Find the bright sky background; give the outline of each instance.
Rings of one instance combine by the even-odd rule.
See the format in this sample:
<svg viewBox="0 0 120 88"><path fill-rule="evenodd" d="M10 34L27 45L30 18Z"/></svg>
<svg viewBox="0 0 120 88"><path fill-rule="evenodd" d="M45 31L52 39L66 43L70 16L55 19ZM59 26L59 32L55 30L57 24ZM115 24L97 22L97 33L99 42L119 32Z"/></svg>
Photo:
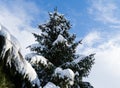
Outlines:
<svg viewBox="0 0 120 88"><path fill-rule="evenodd" d="M82 39L83 39L83 44L78 46L77 51L78 53L87 55L91 53L96 53L95 58L95 65L94 65L88 78L84 79L85 80L89 81L94 87L95 88L120 88L120 36L120 0L0 0L0 23L6 27L19 41L21 45L22 49L21 50L23 54L25 54L29 52L29 51L25 49L28 45L32 44L35 40L31 33L32 32L40 33L39 29L37 28L39 23L45 23L48 19L48 12L54 11L52 10L56 7L57 7L59 12L66 15L64 17L68 18L73 26L70 32L72 33L76 33L77 37L77 40Z"/></svg>

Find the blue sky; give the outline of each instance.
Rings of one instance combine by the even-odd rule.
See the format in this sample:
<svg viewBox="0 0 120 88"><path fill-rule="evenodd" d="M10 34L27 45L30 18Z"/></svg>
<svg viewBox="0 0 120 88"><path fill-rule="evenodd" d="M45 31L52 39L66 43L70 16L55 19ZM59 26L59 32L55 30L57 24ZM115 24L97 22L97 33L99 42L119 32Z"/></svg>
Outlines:
<svg viewBox="0 0 120 88"><path fill-rule="evenodd" d="M49 12L53 11L55 7L57 7L60 14L61 13L66 15L64 16L70 20L72 25L73 25L70 31L72 33L76 33L77 37L77 39L83 39L83 44L78 46L77 51L77 53L84 54L88 55L88 54L92 53L96 53L95 58L96 59L90 74L89 76L90 77L83 79L88 81L96 88L120 88L119 81L120 83L120 30L120 1L118 0L51 0L53 1L47 0L0 0L0 24L4 25L19 41L21 46L21 50L24 55L30 51L26 49L26 45L27 46L33 43L34 43L34 38L31 33L33 32L40 33L40 30L36 27L38 27L38 24L45 23L48 19L48 12Z"/></svg>

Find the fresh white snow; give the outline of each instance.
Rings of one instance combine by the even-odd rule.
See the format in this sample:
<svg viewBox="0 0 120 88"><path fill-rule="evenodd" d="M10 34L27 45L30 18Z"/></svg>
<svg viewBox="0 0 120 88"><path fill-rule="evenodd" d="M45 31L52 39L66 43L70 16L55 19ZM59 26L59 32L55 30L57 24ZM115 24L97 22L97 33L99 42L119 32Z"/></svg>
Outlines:
<svg viewBox="0 0 120 88"><path fill-rule="evenodd" d="M42 56L38 55L34 55L31 59L30 63L33 65L36 64L40 63L44 65L44 66L47 65L47 59Z"/></svg>
<svg viewBox="0 0 120 88"><path fill-rule="evenodd" d="M0 35L4 36L6 39L11 40L11 36L9 32L6 28L1 25L0 26L1 26L0 31Z"/></svg>
<svg viewBox="0 0 120 88"><path fill-rule="evenodd" d="M44 32L42 32L43 35L48 36L48 33Z"/></svg>
<svg viewBox="0 0 120 88"><path fill-rule="evenodd" d="M60 33L57 38L53 43L53 45L57 44L58 42L63 43L61 42L66 42L67 41Z"/></svg>
<svg viewBox="0 0 120 88"><path fill-rule="evenodd" d="M21 74L24 78L28 78L28 81L32 84L33 88L35 85L40 86L40 82L37 75L35 71L30 64L31 63L29 63L25 60L21 54L20 49L20 47L16 39L8 32L6 28L1 25L0 28L1 26L0 31L0 35L4 37L5 39L5 46L4 44L2 52L0 56L2 56L3 59L5 55L8 50L10 50L10 55L7 57L6 66L11 66L9 67L15 66L16 71L20 73L18 74Z"/></svg>
<svg viewBox="0 0 120 88"><path fill-rule="evenodd" d="M67 77L69 80L69 84L72 85L74 84L74 79L75 75L73 71L72 70L68 68L63 70L63 69L59 67L55 69L55 75L59 75L59 77L64 79L64 77Z"/></svg>
<svg viewBox="0 0 120 88"><path fill-rule="evenodd" d="M42 88L60 88L60 87L55 85L54 83L50 82L49 82Z"/></svg>
<svg viewBox="0 0 120 88"><path fill-rule="evenodd" d="M35 71L32 67L31 64L26 61L26 63L24 69L24 73L23 71L25 77L26 76L27 77L28 75L28 77L31 82L33 87L35 86L35 84L39 85L40 87L40 82ZM23 69L22 68L22 70L23 70Z"/></svg>

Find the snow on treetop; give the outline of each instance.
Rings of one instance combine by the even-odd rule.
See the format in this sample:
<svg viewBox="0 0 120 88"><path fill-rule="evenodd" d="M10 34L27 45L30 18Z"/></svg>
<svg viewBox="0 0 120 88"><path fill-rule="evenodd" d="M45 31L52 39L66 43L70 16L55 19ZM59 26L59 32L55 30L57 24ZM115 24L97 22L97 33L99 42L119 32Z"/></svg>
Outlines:
<svg viewBox="0 0 120 88"><path fill-rule="evenodd" d="M65 15L63 14L58 13L60 12L54 11L53 13L49 12L50 17L53 18L55 16L56 21L59 16L59 18Z"/></svg>
<svg viewBox="0 0 120 88"><path fill-rule="evenodd" d="M34 55L31 59L30 63L33 65L37 63L40 63L44 65L47 65L47 59L42 56L38 55Z"/></svg>
<svg viewBox="0 0 120 88"><path fill-rule="evenodd" d="M64 77L67 77L69 80L70 85L73 85L74 81L75 74L74 73L71 69L68 68L68 69L61 70L63 69L59 67L55 69L55 75L59 75L59 77L64 79Z"/></svg>
<svg viewBox="0 0 120 88"><path fill-rule="evenodd" d="M54 83L50 82L49 82L42 88L60 88L60 87L55 85Z"/></svg>
<svg viewBox="0 0 120 88"><path fill-rule="evenodd" d="M58 42L63 43L61 42L66 42L67 41L60 33L57 38L53 43L53 45L57 44Z"/></svg>

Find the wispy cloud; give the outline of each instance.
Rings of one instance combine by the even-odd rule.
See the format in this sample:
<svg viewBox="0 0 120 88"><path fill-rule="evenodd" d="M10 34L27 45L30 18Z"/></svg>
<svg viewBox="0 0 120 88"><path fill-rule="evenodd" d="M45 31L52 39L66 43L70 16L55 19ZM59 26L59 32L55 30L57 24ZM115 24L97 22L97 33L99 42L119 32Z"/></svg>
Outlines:
<svg viewBox="0 0 120 88"><path fill-rule="evenodd" d="M18 39L22 47L22 49L21 49L23 54L27 53L29 51L25 49L27 45L32 44L34 42L34 38L32 34L30 33L33 32L39 32L37 31L41 32L36 28L35 29L32 25L32 22L39 13L40 15L40 10L38 8L35 4L36 3L30 2L29 2L22 0L10 1L4 0L6 1L0 1L0 23L6 27L7 27L7 28L11 33L12 34Z"/></svg>
<svg viewBox="0 0 120 88"><path fill-rule="evenodd" d="M120 24L120 18L118 14L120 14L117 12L120 12L119 7L115 2L114 0L106 1L108 0L92 0L91 5L90 9L89 7L89 12L92 16L93 14L93 19L99 21L100 21L106 24Z"/></svg>
<svg viewBox="0 0 120 88"><path fill-rule="evenodd" d="M114 88L112 87L118 88L120 87L119 83L120 79L120 59L120 29L119 31L120 25L120 16L118 15L120 12L120 7L117 3L116 0L109 0L111 1L105 0L91 0L91 3L89 9L89 13L91 17L96 22L98 22L98 24L103 24L103 26L102 28L99 27L101 26L95 26L96 28L102 29L98 31L93 31L87 34L83 40L85 39L82 46L81 44L77 49L79 53L85 54L96 53L95 58L95 64L93 67L88 80L93 84L95 88ZM107 26L108 27L104 27L105 24L105 26ZM114 80L114 82L112 81L110 80ZM101 30L104 29L106 30Z"/></svg>
<svg viewBox="0 0 120 88"><path fill-rule="evenodd" d="M92 53L96 53L95 58L95 65L94 65L90 74L89 79L88 78L84 80L90 81L94 87L99 88L114 88L112 87L116 86L116 88L119 88L120 87L118 81L120 81L120 79L117 78L120 78L120 53L119 55L120 51L120 35L118 34L115 35L107 38L105 38L106 36L100 33L95 31L96 32L91 32L82 40L86 39L85 40L83 43L83 45L80 45L77 50L81 54L85 54L87 55ZM114 82L111 82L111 80L114 80ZM100 43L97 43L98 42Z"/></svg>
<svg viewBox="0 0 120 88"><path fill-rule="evenodd" d="M100 34L99 32L95 31L94 31L90 33L86 36L85 37L83 41L83 43L85 43L88 47L92 46L98 42L98 41L101 42L99 40L101 39Z"/></svg>

